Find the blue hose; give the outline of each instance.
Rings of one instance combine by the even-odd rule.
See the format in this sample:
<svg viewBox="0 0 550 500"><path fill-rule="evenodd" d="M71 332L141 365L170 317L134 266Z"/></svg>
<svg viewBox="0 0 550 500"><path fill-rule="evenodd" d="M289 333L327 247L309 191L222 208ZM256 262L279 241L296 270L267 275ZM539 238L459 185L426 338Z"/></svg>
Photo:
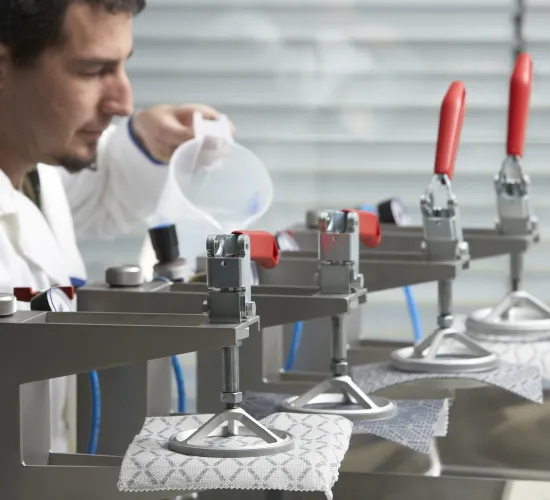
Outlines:
<svg viewBox="0 0 550 500"><path fill-rule="evenodd" d="M172 356L172 365L176 382L178 398L178 413L186 413L186 399L184 379L183 371L181 365L177 356Z"/></svg>
<svg viewBox="0 0 550 500"><path fill-rule="evenodd" d="M412 290L410 286L405 286L404 291L408 309L412 325L415 345L422 341L422 329L421 325L417 306L413 296Z"/></svg>
<svg viewBox="0 0 550 500"><path fill-rule="evenodd" d="M90 385L92 397L92 408L91 427L88 448L88 454L96 454L98 445L100 427L101 417L101 398L99 378L97 371L91 371L89 374Z"/></svg>
<svg viewBox="0 0 550 500"><path fill-rule="evenodd" d="M91 397L92 401L91 402L92 409L90 433L88 445L88 454L96 454L97 452L100 431L101 423L101 396L99 376L97 371L91 371L89 374ZM70 281L72 286L77 289L86 285L87 281L84 279L76 277L70 277Z"/></svg>
<svg viewBox="0 0 550 500"><path fill-rule="evenodd" d="M289 352L285 365L285 371L290 371L293 369L300 345L302 336L303 326L303 322L294 322L294 328L293 335Z"/></svg>

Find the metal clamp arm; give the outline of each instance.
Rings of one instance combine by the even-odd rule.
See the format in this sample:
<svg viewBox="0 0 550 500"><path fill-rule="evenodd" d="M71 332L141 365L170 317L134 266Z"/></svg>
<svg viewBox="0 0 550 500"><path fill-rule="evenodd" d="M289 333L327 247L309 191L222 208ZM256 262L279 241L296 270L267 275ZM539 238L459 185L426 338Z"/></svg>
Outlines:
<svg viewBox="0 0 550 500"><path fill-rule="evenodd" d="M421 209L423 217L424 235L423 247L429 259L442 260L449 260L464 259L468 254L468 248L467 243L463 241L462 229L459 218L458 203L451 189L451 180L454 174L454 169L465 110L465 88L462 82L455 81L450 86L442 102L434 171L434 175L425 193L421 199ZM435 200L442 190L444 195L443 203Z"/></svg>
<svg viewBox="0 0 550 500"><path fill-rule="evenodd" d="M497 227L502 234L528 234L536 229L536 219L532 216L528 201L528 195L530 180L524 173L520 160L524 152L526 132L532 83L532 77L533 67L531 57L526 52L518 57L510 82L507 145L507 155L494 181L497 198L497 208L499 219Z"/></svg>
<svg viewBox="0 0 550 500"><path fill-rule="evenodd" d="M236 231L231 234L209 236L207 242L207 275L208 297L203 305L205 313L213 323L239 322L256 315L255 305L251 298L252 279L251 261L253 260L263 267L268 268L273 268L278 264L279 252L275 238L272 234L262 231Z"/></svg>
<svg viewBox="0 0 550 500"><path fill-rule="evenodd" d="M337 294L349 294L364 287L364 276L359 272L360 258L360 243L373 248L378 246L381 239L381 232L378 217L374 213L349 209L342 210L324 210L319 216L319 264L318 283L322 293Z"/></svg>

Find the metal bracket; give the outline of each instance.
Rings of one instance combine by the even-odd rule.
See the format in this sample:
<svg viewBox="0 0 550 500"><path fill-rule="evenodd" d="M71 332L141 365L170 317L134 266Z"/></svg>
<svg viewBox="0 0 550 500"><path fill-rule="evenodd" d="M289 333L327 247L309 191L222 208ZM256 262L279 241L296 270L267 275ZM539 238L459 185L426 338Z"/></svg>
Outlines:
<svg viewBox="0 0 550 500"><path fill-rule="evenodd" d="M210 235L207 240L207 269L208 297L203 304L204 312L209 318L211 323L218 323L239 322L255 315L255 305L251 298L251 289L253 281L250 254L250 238L246 234Z"/></svg>
<svg viewBox="0 0 550 500"><path fill-rule="evenodd" d="M317 280L321 293L328 294L347 294L352 293L364 287L363 275L359 271L360 250L359 227L359 219L357 213L337 210L325 210L319 216L319 242L318 246L319 268Z"/></svg>
<svg viewBox="0 0 550 500"><path fill-rule="evenodd" d="M536 218L532 215L528 197L530 181L529 177L524 173L519 156L507 156L503 163L499 172L495 177L494 181L497 205L497 209L499 220L496 225L499 232L506 235L525 235L533 233L537 230L538 222Z"/></svg>
<svg viewBox="0 0 550 500"><path fill-rule="evenodd" d="M131 364L182 353L214 348L237 343L257 327L258 317L239 324L215 325L209 324L202 315L168 314L140 314L15 311L12 299L2 299L4 314L0 319L0 337L4 347L0 355L0 392L3 396L3 404L0 420L4 433L0 457L0 465L3 475L0 484L0 499L27 500L41 497L68 500L76 498L87 500L115 500L125 497L116 487L123 456L63 454L50 453L50 437L49 379L73 374ZM151 500L167 497L164 492L152 492L138 495ZM136 429L130 429L132 436L136 434L143 424L142 420Z"/></svg>
<svg viewBox="0 0 550 500"><path fill-rule="evenodd" d="M457 200L451 189L451 182L447 175L435 174L420 202L423 219L424 237L422 248L429 260L459 260L468 258L469 252L469 247L463 236ZM440 196L442 191L444 198L442 203L435 198Z"/></svg>

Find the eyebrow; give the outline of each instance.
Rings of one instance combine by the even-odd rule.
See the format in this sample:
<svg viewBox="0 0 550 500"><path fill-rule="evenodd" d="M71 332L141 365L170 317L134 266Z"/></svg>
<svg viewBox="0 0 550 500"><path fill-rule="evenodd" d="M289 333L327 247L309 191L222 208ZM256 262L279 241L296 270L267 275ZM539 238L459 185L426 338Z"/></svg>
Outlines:
<svg viewBox="0 0 550 500"><path fill-rule="evenodd" d="M97 58L91 57L93 58L85 58L79 59L75 61L78 65L87 66L115 66L121 62L117 59L105 58ZM127 61L133 54L134 50L132 49L126 58Z"/></svg>

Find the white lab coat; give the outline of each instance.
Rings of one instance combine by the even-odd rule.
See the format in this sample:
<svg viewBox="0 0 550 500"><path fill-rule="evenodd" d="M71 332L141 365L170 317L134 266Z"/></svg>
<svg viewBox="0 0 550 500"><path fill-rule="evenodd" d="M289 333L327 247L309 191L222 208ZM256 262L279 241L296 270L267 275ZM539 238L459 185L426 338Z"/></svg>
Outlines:
<svg viewBox="0 0 550 500"><path fill-rule="evenodd" d="M128 131L128 119L124 119L104 132L99 142L97 168L72 174L61 168L39 164L38 169L41 185L41 211L24 195L15 189L6 175L0 169L0 292L11 292L14 287L31 287L37 290L43 290L55 285L71 285L71 278L86 279L86 270L76 243L76 236L109 239L142 227L146 235L145 219L153 213L167 178L167 169L149 160L133 141ZM67 379L63 378L51 382L52 394L52 451L67 452L67 429L62 417L66 396ZM28 308L27 304L18 303L21 309Z"/></svg>

